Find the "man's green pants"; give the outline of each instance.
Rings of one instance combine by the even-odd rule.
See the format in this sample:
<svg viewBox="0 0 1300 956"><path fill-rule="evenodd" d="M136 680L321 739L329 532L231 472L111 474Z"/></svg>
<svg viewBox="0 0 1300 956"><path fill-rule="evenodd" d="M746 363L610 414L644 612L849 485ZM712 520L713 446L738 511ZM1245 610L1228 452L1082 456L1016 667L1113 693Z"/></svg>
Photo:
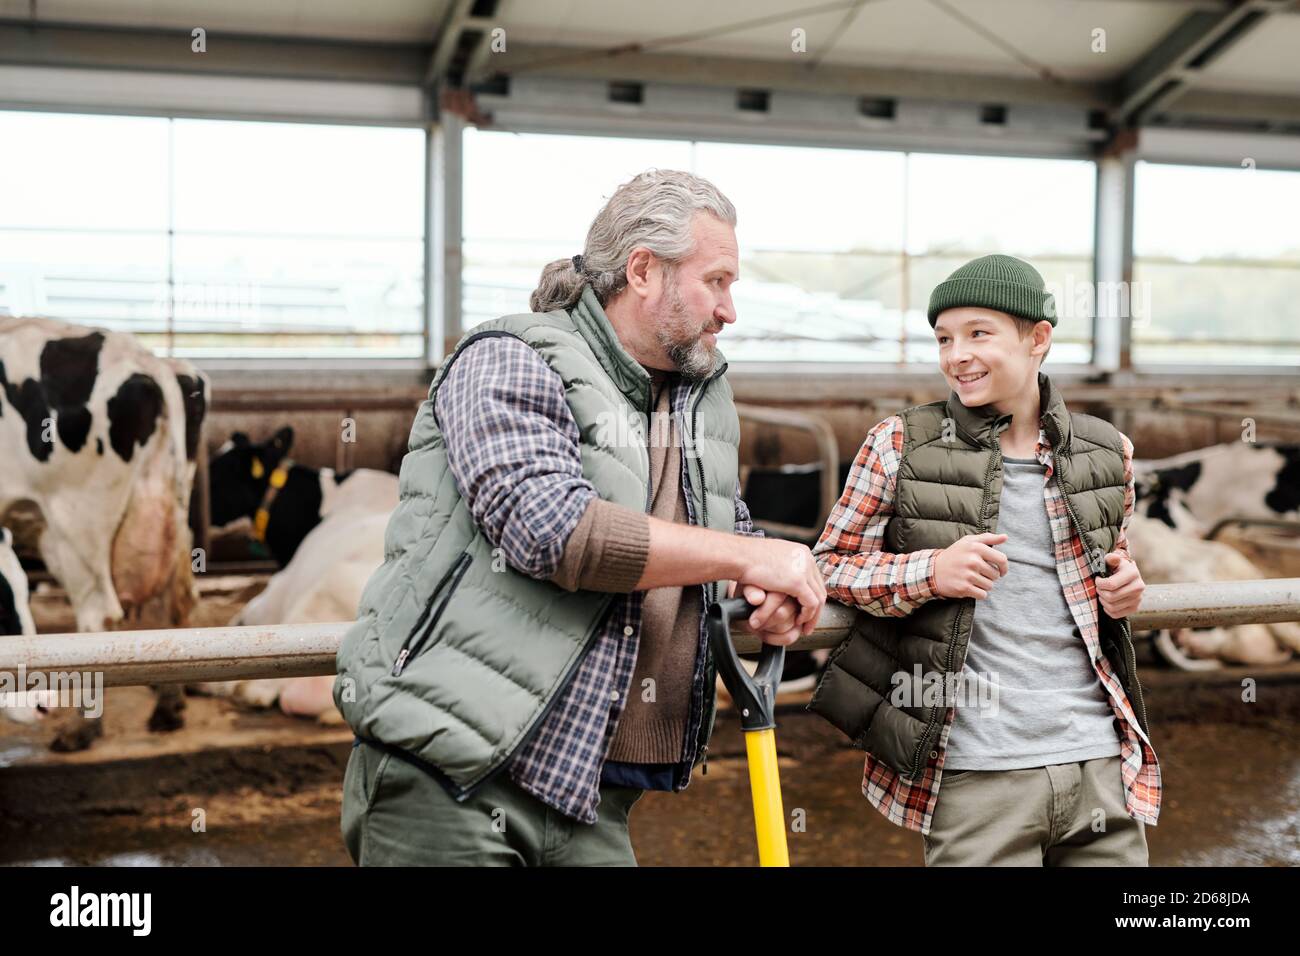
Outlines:
<svg viewBox="0 0 1300 956"><path fill-rule="evenodd" d="M511 782L507 771L501 771L464 802L459 804L436 779L413 763L364 742L353 747L345 772L341 827L346 848L357 865L508 866L636 866L628 829L628 812L644 791L638 788L601 786L596 824L581 824L546 805Z"/></svg>

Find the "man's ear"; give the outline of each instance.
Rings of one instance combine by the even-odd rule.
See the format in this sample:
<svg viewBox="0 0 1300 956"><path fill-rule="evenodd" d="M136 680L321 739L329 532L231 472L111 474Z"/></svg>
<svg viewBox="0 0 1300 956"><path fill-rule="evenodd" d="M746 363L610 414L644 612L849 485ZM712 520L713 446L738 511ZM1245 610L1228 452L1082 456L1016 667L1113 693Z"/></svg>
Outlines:
<svg viewBox="0 0 1300 956"><path fill-rule="evenodd" d="M652 274L656 266L662 267L652 252L644 247L635 247L629 255L625 269L628 286L634 293L644 298L649 296L651 291Z"/></svg>

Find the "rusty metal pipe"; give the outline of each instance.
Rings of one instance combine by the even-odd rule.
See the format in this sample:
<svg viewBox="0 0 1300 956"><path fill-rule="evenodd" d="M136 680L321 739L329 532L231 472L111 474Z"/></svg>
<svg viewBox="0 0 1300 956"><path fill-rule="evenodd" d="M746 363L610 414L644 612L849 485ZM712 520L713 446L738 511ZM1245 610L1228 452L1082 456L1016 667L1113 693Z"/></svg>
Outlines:
<svg viewBox="0 0 1300 956"><path fill-rule="evenodd" d="M339 643L352 622L32 635L0 638L0 675L16 675L20 666L29 673L57 671L103 672L105 686L114 686L308 676L333 674ZM1300 578L1151 585L1145 591L1142 610L1128 618L1134 630L1300 621ZM857 612L836 602L826 605L815 632L790 648L803 651L837 646L847 635ZM740 653L756 653L760 644L741 619L732 626L733 639Z"/></svg>

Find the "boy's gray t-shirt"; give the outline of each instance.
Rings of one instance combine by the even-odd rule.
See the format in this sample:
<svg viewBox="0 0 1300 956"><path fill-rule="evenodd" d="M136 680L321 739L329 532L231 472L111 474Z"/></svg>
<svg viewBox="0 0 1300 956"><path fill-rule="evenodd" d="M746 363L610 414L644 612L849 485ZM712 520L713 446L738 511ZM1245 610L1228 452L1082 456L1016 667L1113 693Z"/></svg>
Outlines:
<svg viewBox="0 0 1300 956"><path fill-rule="evenodd" d="M1009 537L998 549L1008 556L1009 573L995 581L986 598L977 601L962 678L967 686L957 685L956 709L943 769L1003 770L1036 767L1121 754L1114 714L1065 599L1054 556L1054 546L1043 494L1046 466L1033 459L1004 458L998 529Z"/></svg>

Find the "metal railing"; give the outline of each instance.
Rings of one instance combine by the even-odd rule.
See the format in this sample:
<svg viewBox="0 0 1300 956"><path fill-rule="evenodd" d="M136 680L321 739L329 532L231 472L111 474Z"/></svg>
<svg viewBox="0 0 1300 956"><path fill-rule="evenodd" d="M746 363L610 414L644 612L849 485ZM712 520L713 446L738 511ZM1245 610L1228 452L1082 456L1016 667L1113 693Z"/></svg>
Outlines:
<svg viewBox="0 0 1300 956"><path fill-rule="evenodd" d="M116 686L325 675L334 673L338 645L352 621L287 625L245 626L11 636L0 638L0 673L17 682L19 672L102 672L104 686ZM1300 621L1300 578L1148 585L1140 611L1128 618L1134 630ZM807 650L837 646L848 633L857 612L843 605L827 603L814 633L795 644L792 649ZM733 638L740 653L753 653L760 644L742 619L732 626Z"/></svg>

